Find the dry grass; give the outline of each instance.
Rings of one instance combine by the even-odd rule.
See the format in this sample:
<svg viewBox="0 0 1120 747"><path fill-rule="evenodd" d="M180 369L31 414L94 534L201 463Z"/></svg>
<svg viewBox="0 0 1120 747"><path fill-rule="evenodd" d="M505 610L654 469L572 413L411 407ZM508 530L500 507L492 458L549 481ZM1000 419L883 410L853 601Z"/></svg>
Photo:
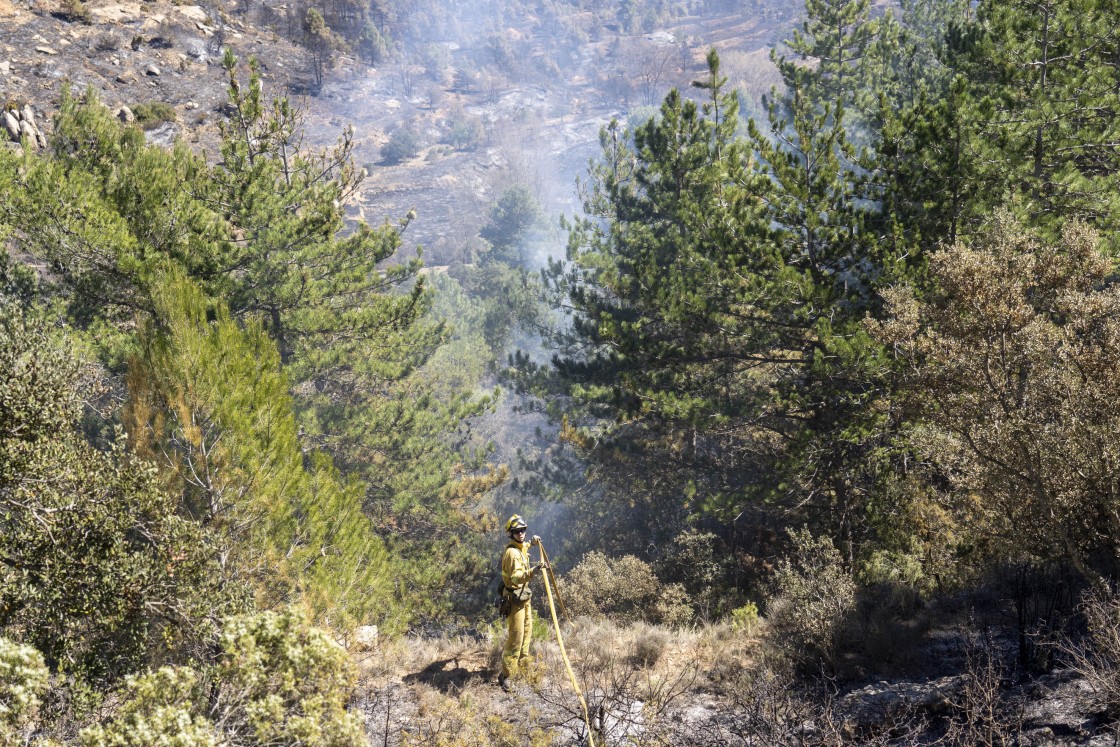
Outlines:
<svg viewBox="0 0 1120 747"><path fill-rule="evenodd" d="M372 744L398 744L416 747L529 745L539 747L579 740L587 730L583 711L570 681L550 624L546 636L533 642L534 667L510 695L493 684L505 635L498 625L476 637L409 638L383 642L379 649L356 656L363 676L360 688L369 717ZM673 733L680 726L672 719L703 690L712 693L731 686L756 656L759 640L725 625L683 630L643 623L622 625L603 619L580 618L562 628L565 645L578 682L588 704L597 743L624 743L628 739L647 746L676 744ZM537 628L545 629L545 621L538 621Z"/></svg>

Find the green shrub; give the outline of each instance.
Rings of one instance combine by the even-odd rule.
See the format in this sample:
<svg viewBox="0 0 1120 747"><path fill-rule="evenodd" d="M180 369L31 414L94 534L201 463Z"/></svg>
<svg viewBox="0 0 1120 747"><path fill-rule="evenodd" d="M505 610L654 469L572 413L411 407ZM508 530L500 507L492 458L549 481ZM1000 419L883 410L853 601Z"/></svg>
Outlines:
<svg viewBox="0 0 1120 747"><path fill-rule="evenodd" d="M79 22L89 25L92 21L92 15L89 10L81 0L62 0L60 12L57 15L71 22Z"/></svg>
<svg viewBox="0 0 1120 747"><path fill-rule="evenodd" d="M609 617L620 622L646 622L680 625L692 618L683 587L676 585L663 586L648 563L630 555L612 559L598 552L592 552L587 554L575 568L566 575L562 584L565 602L573 614L594 617Z"/></svg>
<svg viewBox="0 0 1120 747"><path fill-rule="evenodd" d="M459 111L447 134L447 142L457 150L474 150L480 145L485 134L485 129L482 122L478 117L471 116Z"/></svg>
<svg viewBox="0 0 1120 747"><path fill-rule="evenodd" d="M387 164L397 164L414 157L418 154L421 146L420 138L407 128L399 128L392 133L388 142L381 148L382 161Z"/></svg>
<svg viewBox="0 0 1120 747"><path fill-rule="evenodd" d="M772 636L771 641L793 661L802 664L811 664L818 660L831 667L835 662L837 636L846 617L854 607L856 586L852 575L844 566L839 552L828 538L814 538L806 528L798 532L788 531L794 547L792 555L780 561L774 576L774 591L768 605L767 616Z"/></svg>
<svg viewBox="0 0 1120 747"><path fill-rule="evenodd" d="M237 736L232 743L299 745L303 747L363 747L366 743L361 717L345 711L356 682L356 670L347 653L322 630L309 627L299 614L265 612L255 615L237 616L227 620L221 635L222 654L217 671L227 710L219 719L226 730Z"/></svg>
<svg viewBox="0 0 1120 747"><path fill-rule="evenodd" d="M138 677L128 677L123 705L112 722L88 728L81 733L81 747L146 747L153 745L172 747L215 747L219 742L214 725L197 713L202 710L203 704L198 688L198 675L187 667L163 667L157 671Z"/></svg>
<svg viewBox="0 0 1120 747"><path fill-rule="evenodd" d="M759 614L757 606L753 602L749 602L744 605L733 610L730 616L730 622L732 629L737 632L741 632L749 636L752 630L757 623L759 618Z"/></svg>
<svg viewBox="0 0 1120 747"><path fill-rule="evenodd" d="M361 718L345 711L356 681L356 671L346 652L321 630L309 626L301 615L290 613L264 613L226 618L219 640L221 655L209 683L203 682L192 669L168 667L127 681L122 705L112 721L86 729L81 736L81 747L213 747L218 744L248 747L364 747L366 743Z"/></svg>
<svg viewBox="0 0 1120 747"><path fill-rule="evenodd" d="M688 529L678 534L666 548L656 567L656 571L660 578L681 583L686 591L691 604L705 620L712 621L722 617L743 600L736 589L735 567L732 558L717 536L711 533Z"/></svg>
<svg viewBox="0 0 1120 747"><path fill-rule="evenodd" d="M138 124L145 129L151 129L164 122L176 121L176 113L174 107L164 102L153 101L151 102L134 104L129 107L132 111Z"/></svg>
<svg viewBox="0 0 1120 747"><path fill-rule="evenodd" d="M35 719L40 702L40 698L47 685L48 673L41 654L35 648L17 643L5 638L0 638L0 744L20 744L25 741L20 737L22 731Z"/></svg>

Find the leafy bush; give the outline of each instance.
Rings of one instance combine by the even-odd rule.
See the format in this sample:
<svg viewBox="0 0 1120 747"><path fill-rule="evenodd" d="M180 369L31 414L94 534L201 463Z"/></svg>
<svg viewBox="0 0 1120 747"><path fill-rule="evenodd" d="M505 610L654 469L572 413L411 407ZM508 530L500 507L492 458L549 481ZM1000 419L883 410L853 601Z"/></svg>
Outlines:
<svg viewBox="0 0 1120 747"><path fill-rule="evenodd" d="M162 123L176 120L176 113L174 107L164 102L154 101L134 104L129 107L135 116L136 122L146 129L151 129Z"/></svg>
<svg viewBox="0 0 1120 747"><path fill-rule="evenodd" d="M218 582L205 535L197 525L176 515L173 503L150 468L117 444L107 451L91 448L78 430L84 401L90 393L91 367L72 354L73 339L64 338L18 301L0 300L0 473L0 513L2 517L4 565L0 565L0 633L12 629L51 662L66 662L68 675L91 682L111 682L149 660L152 646L187 645L196 638L199 622L224 596L209 592Z"/></svg>
<svg viewBox="0 0 1120 747"><path fill-rule="evenodd" d="M721 617L742 600L736 592L732 557L715 534L689 529L678 534L667 548L656 569L661 578L681 583L686 591L691 604L707 620L713 620Z"/></svg>
<svg viewBox="0 0 1120 747"><path fill-rule="evenodd" d="M753 602L749 602L744 605L732 611L730 618L730 623L733 630L749 635L759 619L759 614L757 606Z"/></svg>
<svg viewBox="0 0 1120 747"><path fill-rule="evenodd" d="M619 621L640 621L678 625L691 618L691 611L684 598L684 590L676 584L665 588L657 578L648 563L629 555L618 558L609 558L600 552L591 552L563 579L564 599L573 614L594 617L606 616Z"/></svg>
<svg viewBox="0 0 1120 747"><path fill-rule="evenodd" d="M485 131L482 121L477 117L460 112L451 125L447 137L447 142L457 150L473 150L481 144Z"/></svg>
<svg viewBox="0 0 1120 747"><path fill-rule="evenodd" d="M155 672L128 679L124 704L113 721L106 725L97 725L84 730L81 735L81 747L147 747L151 745L166 745L170 747L214 747L219 741L214 725L194 712L201 708L201 702L197 688L198 680L196 673L188 668L176 667L164 667Z"/></svg>
<svg viewBox="0 0 1120 747"><path fill-rule="evenodd" d="M830 667L834 664L837 635L846 617L855 605L855 583L851 574L843 565L841 555L828 538L814 538L806 527L798 532L788 531L794 546L792 556L781 560L775 573L773 594L768 605L767 616L772 635L771 641L795 662L806 664L818 659Z"/></svg>
<svg viewBox="0 0 1120 747"><path fill-rule="evenodd" d="M79 22L89 25L92 21L92 15L89 10L81 0L62 0L61 9L56 15L71 22Z"/></svg>
<svg viewBox="0 0 1120 747"><path fill-rule="evenodd" d="M420 138L408 128L399 128L392 133L388 142L382 147L381 152L383 162L389 164L397 164L414 157L418 154L421 146Z"/></svg>
<svg viewBox="0 0 1120 747"><path fill-rule="evenodd" d="M32 722L37 712L41 696L47 685L48 673L41 654L35 648L17 643L5 638L0 638L0 744L19 744L24 742L20 735L24 728Z"/></svg>
<svg viewBox="0 0 1120 747"><path fill-rule="evenodd" d="M344 710L354 688L356 673L347 653L324 632L309 626L299 614L269 612L226 618L220 638L221 655L208 688L190 668L168 667L127 681L121 708L109 723L88 728L82 734L81 747L146 747L153 744L174 747L211 747L218 745L296 747L363 747L366 743L361 718Z"/></svg>
<svg viewBox="0 0 1120 747"><path fill-rule="evenodd" d="M298 614L266 612L255 615L237 616L227 620L221 635L222 654L217 673L223 695L224 711L218 720L223 730L243 741L234 743L294 745L305 747L364 747L365 741L361 718L345 711L356 682L356 670L347 653L322 630L309 627Z"/></svg>

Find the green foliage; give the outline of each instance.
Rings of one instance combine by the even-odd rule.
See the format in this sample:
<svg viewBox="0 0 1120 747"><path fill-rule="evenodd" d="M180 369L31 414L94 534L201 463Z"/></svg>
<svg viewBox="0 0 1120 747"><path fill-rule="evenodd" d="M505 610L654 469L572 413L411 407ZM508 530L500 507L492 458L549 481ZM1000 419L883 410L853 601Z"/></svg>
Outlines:
<svg viewBox="0 0 1120 747"><path fill-rule="evenodd" d="M917 426L912 434L915 446L952 479L950 505L969 515L978 542L992 542L1001 554L1029 553L1040 559L1067 559L1089 575L1114 574L1117 536L1110 521L1115 509L1109 484L1117 456L1110 434L1117 426L1115 367L1120 364L1114 343L1120 311L1120 298L1110 281L1113 261L1100 250L1098 235L1083 224L1070 223L1058 241L1044 241L1007 213L999 213L981 238L942 249L929 259L933 288L920 298L913 289L900 288L888 294L890 313L884 321L867 325L908 364L902 374L909 414Z"/></svg>
<svg viewBox="0 0 1120 747"><path fill-rule="evenodd" d="M0 631L18 636L41 651L50 667L93 682L109 681L132 670L156 651L191 652L205 633L205 613L229 605L233 587L220 592L208 535L194 523L176 515L174 500L163 490L151 468L118 443L105 452L90 448L76 428L82 405L89 393L90 369L71 353L73 344L20 304L5 299L0 307L0 403L0 521L5 541L0 553Z"/></svg>
<svg viewBox="0 0 1120 747"><path fill-rule="evenodd" d="M145 129L151 129L165 122L172 122L176 120L176 113L174 107L164 102L155 101L134 104L129 107L134 115L138 124Z"/></svg>
<svg viewBox="0 0 1120 747"><path fill-rule="evenodd" d="M772 595L767 604L766 617L770 627L770 641L795 662L812 666L818 659L827 666L834 666L839 632L847 615L854 609L856 586L851 573L844 567L840 554L828 538L814 538L804 527L799 532L787 531L793 546L791 556L782 559L775 570Z"/></svg>
<svg viewBox="0 0 1120 747"><path fill-rule="evenodd" d="M506 189L492 208L487 222L482 228L479 235L491 244L493 251L493 257L488 255L487 259L496 259L511 264L524 265L523 243L528 233L542 221L541 207L525 185L515 185Z"/></svg>
<svg viewBox="0 0 1120 747"><path fill-rule="evenodd" d="M596 550L584 556L578 565L563 578L564 601L573 614L595 617L605 616L619 622L631 622L642 621L677 626L685 624L693 618L682 588L676 585L663 586L647 563L631 555L611 559Z"/></svg>
<svg viewBox="0 0 1120 747"><path fill-rule="evenodd" d="M541 224L541 206L524 185L515 185L506 189L491 209L488 219L480 230L480 237L486 241L471 265L455 269L455 277L464 289L481 307L482 316L478 323L490 351L489 364L494 365L503 359L518 332L533 331L543 319L540 283L528 268L527 247L530 232Z"/></svg>
<svg viewBox="0 0 1120 747"><path fill-rule="evenodd" d="M11 198L0 201L0 221L20 230L21 250L51 262L75 323L91 330L97 351L118 375L128 371L130 436L160 466L162 482L179 497L184 510L222 535L232 577L250 579L266 600L302 598L317 613L346 625L377 610L390 630L403 623L404 608L390 599L384 550L363 510L375 516L378 527L398 532L458 523L460 507L501 479L503 473L482 471L483 448L458 453L465 436L448 437L464 418L488 406L488 398L473 398L473 381L453 390L423 367L447 337L445 325L427 319L431 301L417 257L387 263L400 247L400 226L354 224L344 237L345 205L362 179L351 160L352 138L347 131L336 148L313 154L301 148L302 113L283 99L266 103L255 62L243 82L232 54L225 58L233 116L223 124L220 166L210 166L183 147L167 150L147 145L138 129L122 127L89 91L82 100L65 91L53 139L55 152L45 157L0 155L0 185ZM447 570L426 565L409 583L440 586ZM412 534L394 551L411 553Z"/></svg>
<svg viewBox="0 0 1120 747"><path fill-rule="evenodd" d="M716 534L689 529L678 534L664 550L656 565L659 577L680 583L687 592L689 604L698 611L703 619L710 621L723 616L734 605L740 601L740 595L734 591L736 563L729 553L726 545Z"/></svg>
<svg viewBox="0 0 1120 747"><path fill-rule="evenodd" d="M222 535L230 568L249 575L262 603L271 605L300 598L318 617L344 626L374 616L394 627L388 555L362 511L360 486L344 481L324 455L305 456L297 438L298 426L275 344L257 323L243 329L185 278L171 272L153 287L156 325L141 338L145 355L134 362L129 378L130 399L128 422L135 443L156 458L162 453L183 489L183 504L193 516Z"/></svg>
<svg viewBox="0 0 1120 747"><path fill-rule="evenodd" d="M265 612L256 615L235 617L226 621L220 638L222 652L216 675L222 689L227 694L222 711L216 720L229 739L250 744L319 747L359 747L366 744L361 716L345 711L356 682L356 668L347 653L322 630L310 628L297 614Z"/></svg>
<svg viewBox="0 0 1120 747"><path fill-rule="evenodd" d="M731 626L734 631L739 632L749 636L759 620L759 613L757 605L752 602L749 602L744 605L733 610L729 617Z"/></svg>
<svg viewBox="0 0 1120 747"><path fill-rule="evenodd" d="M458 150L475 150L483 141L485 130L481 121L478 117L467 115L464 111L456 114L447 136L447 142Z"/></svg>
<svg viewBox="0 0 1120 747"><path fill-rule="evenodd" d="M19 644L6 638L0 638L0 742L7 744L18 744L25 741L24 729L33 723L48 682L48 673L41 654L33 647Z"/></svg>
<svg viewBox="0 0 1120 747"><path fill-rule="evenodd" d="M164 667L154 672L127 680L122 704L111 724L91 726L81 733L81 747L143 747L156 744L172 747L215 747L219 742L213 723L192 712L199 699L197 675L190 668L176 667Z"/></svg>
<svg viewBox="0 0 1120 747"><path fill-rule="evenodd" d="M82 0L63 0L60 15L70 22L80 22L89 25L92 21L92 14Z"/></svg>
<svg viewBox="0 0 1120 747"><path fill-rule="evenodd" d="M418 155L422 144L419 137L408 127L400 127L392 132L389 139L381 149L382 161L387 164L398 164L406 160L413 158Z"/></svg>
<svg viewBox="0 0 1120 747"><path fill-rule="evenodd" d="M111 722L86 728L81 734L81 747L139 747L156 744L172 747L211 747L222 744L262 747L266 745L320 747L359 747L366 743L361 717L345 710L355 687L356 671L347 654L324 631L309 627L298 614L266 612L226 619L219 640L221 653L208 681L189 667L165 667L141 676L129 678L119 708Z"/></svg>
<svg viewBox="0 0 1120 747"><path fill-rule="evenodd" d="M309 50L312 63L312 69L316 90L323 85L325 73L329 70L333 62L333 57L336 52L348 51L348 47L344 39L328 26L321 12L313 7L308 7L302 21L303 38L299 41Z"/></svg>
<svg viewBox="0 0 1120 747"><path fill-rule="evenodd" d="M390 39L370 21L365 21L355 43L355 48L359 56L369 64L375 65L384 61L389 56L392 46Z"/></svg>

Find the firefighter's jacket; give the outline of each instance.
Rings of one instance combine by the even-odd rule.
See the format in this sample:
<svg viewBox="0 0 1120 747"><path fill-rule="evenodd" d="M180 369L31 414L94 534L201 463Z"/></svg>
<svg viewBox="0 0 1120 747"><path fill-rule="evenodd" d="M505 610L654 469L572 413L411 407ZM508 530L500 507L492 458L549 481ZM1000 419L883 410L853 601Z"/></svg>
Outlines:
<svg viewBox="0 0 1120 747"><path fill-rule="evenodd" d="M532 575L528 552L530 546L529 542L521 543L511 540L504 551L502 558L502 576L504 587L504 593L515 591L527 585Z"/></svg>

